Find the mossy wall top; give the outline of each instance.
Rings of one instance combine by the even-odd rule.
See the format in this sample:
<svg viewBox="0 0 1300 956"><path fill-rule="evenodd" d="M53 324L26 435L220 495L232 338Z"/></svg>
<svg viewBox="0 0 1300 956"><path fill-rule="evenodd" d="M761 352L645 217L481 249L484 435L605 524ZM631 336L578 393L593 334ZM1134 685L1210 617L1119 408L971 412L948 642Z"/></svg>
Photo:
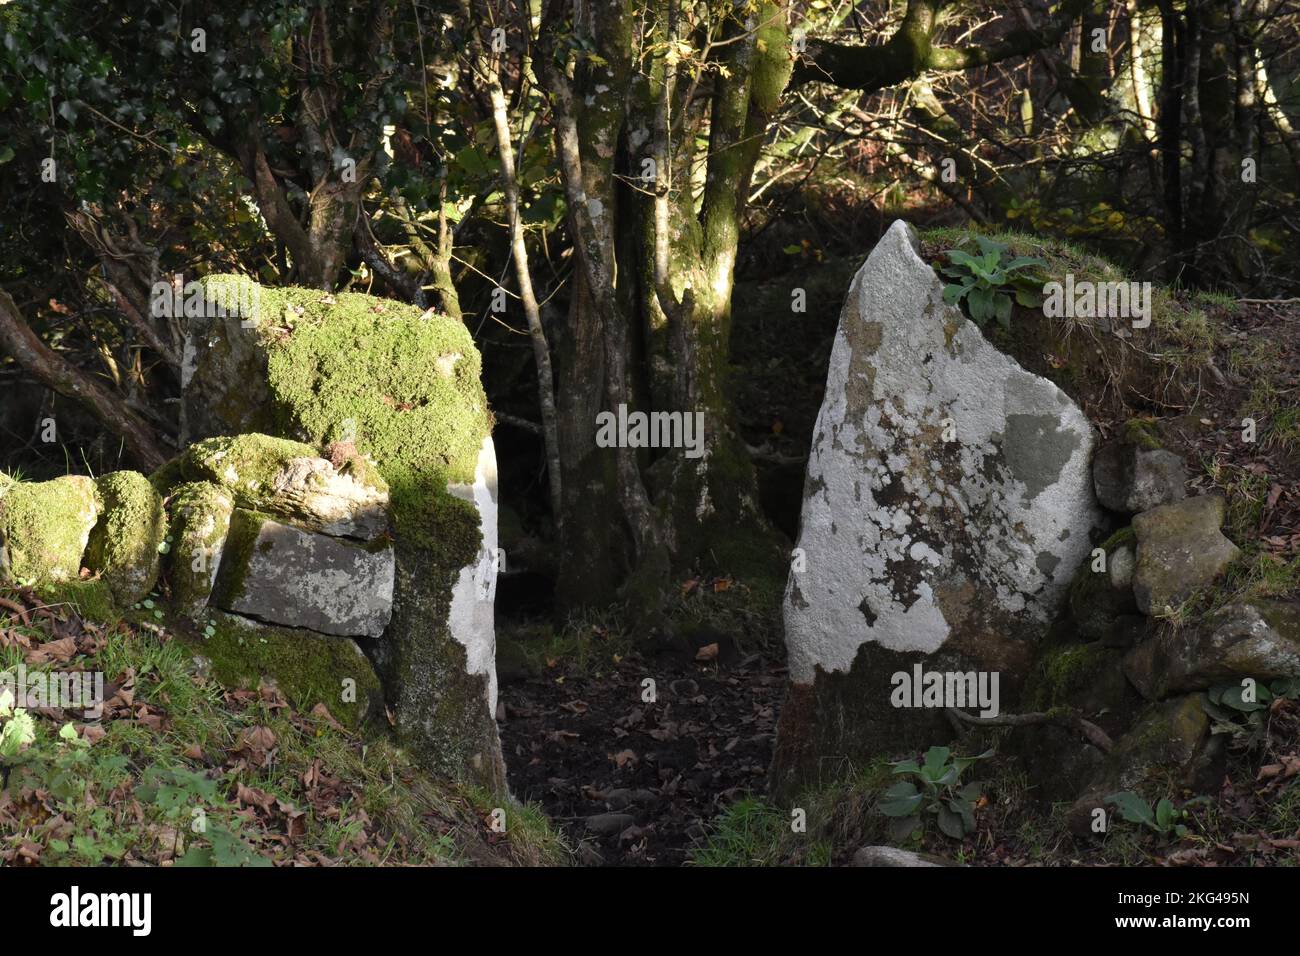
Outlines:
<svg viewBox="0 0 1300 956"><path fill-rule="evenodd" d="M392 489L392 508L399 533L441 552L451 568L468 564L478 547L477 515L445 492L448 483L472 483L480 450L492 427L481 379L481 358L466 327L453 318L398 302L356 293L332 294L305 288L265 288L242 276L219 275L203 280L207 301L231 313L252 306L253 333L266 354L268 381L278 432L323 447L335 441L354 441L357 451L373 458ZM465 524L464 533L447 536L447 510L464 513L455 524Z"/></svg>

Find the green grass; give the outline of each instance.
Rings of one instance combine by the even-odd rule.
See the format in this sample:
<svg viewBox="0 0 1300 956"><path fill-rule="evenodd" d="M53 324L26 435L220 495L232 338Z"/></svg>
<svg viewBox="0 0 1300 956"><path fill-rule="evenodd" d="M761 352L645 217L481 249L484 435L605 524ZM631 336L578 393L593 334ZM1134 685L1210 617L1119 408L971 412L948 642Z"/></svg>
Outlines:
<svg viewBox="0 0 1300 956"><path fill-rule="evenodd" d="M62 665L28 665L29 672L59 668L102 672L106 685L133 685L133 704L108 710L101 721L72 722L85 741L88 727L105 733L89 744L59 740L63 722L34 714L36 738L17 758L5 761L11 804L0 810L0 854L33 843L45 864L160 863L170 859L201 864L258 865L277 863L444 865L479 863L550 865L568 862L569 853L537 808L499 799L511 823L505 834L490 833L482 806L490 797L419 771L387 734L364 739L295 710L273 689L236 694L196 670L192 649L180 641L118 623L79 639L80 654ZM12 618L0 621L38 646L50 639L35 620L31 629ZM25 659L23 647L0 648L0 668L13 669ZM249 793L270 808L252 811ZM191 827L201 817L203 833Z"/></svg>
<svg viewBox="0 0 1300 956"><path fill-rule="evenodd" d="M505 625L498 629L498 661L509 667L536 676L560 666L570 675L600 675L602 668L613 665L615 656L623 657L635 648L633 633L625 618L625 610L620 604L602 609L583 609L570 613L562 625L558 627L543 623Z"/></svg>
<svg viewBox="0 0 1300 956"><path fill-rule="evenodd" d="M775 866L780 865L827 866L867 843L883 842L885 818L875 810L878 797L892 782L889 766L881 759L861 769L850 769L839 781L802 791L786 809L778 807L759 797L744 798L723 811L710 827L707 835L690 856L691 866ZM794 828L794 810L802 810L805 828L801 833Z"/></svg>

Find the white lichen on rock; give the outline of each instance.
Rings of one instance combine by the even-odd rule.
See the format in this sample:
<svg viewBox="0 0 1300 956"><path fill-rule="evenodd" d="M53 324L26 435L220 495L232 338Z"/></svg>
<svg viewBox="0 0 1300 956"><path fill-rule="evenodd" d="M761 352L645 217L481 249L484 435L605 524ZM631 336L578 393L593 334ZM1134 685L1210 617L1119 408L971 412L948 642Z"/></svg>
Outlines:
<svg viewBox="0 0 1300 956"><path fill-rule="evenodd" d="M818 670L848 671L863 644L871 642L891 651L933 653L959 637L966 650L995 633L998 641L1026 625L1040 630L1059 606L1066 584L1091 548L1090 533L1104 521L1094 501L1089 466L1094 437L1084 413L1052 382L1026 371L987 341L978 328L942 299L942 283L920 255L910 226L899 220L881 240L856 276L841 315L809 461L799 545L808 558L805 570L791 574L784 611L792 680L811 684Z"/></svg>

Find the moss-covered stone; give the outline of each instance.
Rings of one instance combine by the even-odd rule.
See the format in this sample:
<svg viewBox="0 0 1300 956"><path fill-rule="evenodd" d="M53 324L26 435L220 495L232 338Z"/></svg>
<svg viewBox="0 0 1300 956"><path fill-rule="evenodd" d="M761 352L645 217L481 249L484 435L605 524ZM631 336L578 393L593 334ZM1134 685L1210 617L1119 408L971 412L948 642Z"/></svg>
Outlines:
<svg viewBox="0 0 1300 956"><path fill-rule="evenodd" d="M1203 790L1216 785L1221 778L1224 750L1222 738L1210 735L1210 719L1203 708L1203 694L1192 694L1149 706L1143 711L1130 730L1119 739L1098 770L1085 793L1076 800L1067 813L1067 826L1078 836L1092 836L1091 824L1094 810L1105 805L1105 797L1119 791L1134 790L1150 798L1182 787Z"/></svg>
<svg viewBox="0 0 1300 956"><path fill-rule="evenodd" d="M38 586L37 592L45 603L51 606L67 605L76 611L79 616L86 620L106 624L119 620L120 611L108 584L101 578L71 580Z"/></svg>
<svg viewBox="0 0 1300 956"><path fill-rule="evenodd" d="M1180 303L1162 285L1152 289L1150 327L1136 332L1127 328L1127 319L1047 318L1040 309L1015 308L1009 330L991 322L984 330L989 341L1029 370L1054 382L1082 407L1126 418L1130 408L1147 406L1153 387L1162 394L1189 398L1197 391L1199 376L1185 374L1184 368L1198 365L1210 358L1213 342L1203 314ZM1068 273L1079 283L1122 283L1133 279L1113 263L1069 243L1021 233L996 233L960 227L926 230L921 236L924 250L931 261L939 260L944 251L954 248L977 252L976 235L982 235L1007 245L1011 256L1031 256L1045 261L1044 280L1062 282Z"/></svg>
<svg viewBox="0 0 1300 956"><path fill-rule="evenodd" d="M162 499L145 476L137 472L108 473L95 482L103 503L103 513L91 533L86 554L86 566L99 573L107 583L118 603L125 606L136 603L149 594L158 579L163 545L167 531Z"/></svg>
<svg viewBox="0 0 1300 956"><path fill-rule="evenodd" d="M214 437L197 442L157 473L160 482L189 481L211 482L227 488L241 506L255 507L267 496L276 476L290 459L316 457L318 449L306 444L262 434L251 433L230 437Z"/></svg>
<svg viewBox="0 0 1300 956"><path fill-rule="evenodd" d="M389 487L376 467L357 455L337 467L318 456L316 449L307 444L266 435L250 433L232 437L216 437L199 441L154 475L155 484L195 481L214 483L227 489L238 507L277 516L295 525L329 534L369 539L381 533L388 526Z"/></svg>
<svg viewBox="0 0 1300 956"><path fill-rule="evenodd" d="M167 500L167 509L170 516L172 543L168 556L167 569L171 598L176 610L193 620L201 618L205 613L218 569L234 506L234 498L224 487L211 482L189 482L176 487Z"/></svg>
<svg viewBox="0 0 1300 956"><path fill-rule="evenodd" d="M13 482L0 502L0 547L3 559L0 563L0 573L13 582L31 584L56 583L77 580L90 534L102 506L94 481L88 477L71 475L39 483Z"/></svg>
<svg viewBox="0 0 1300 956"><path fill-rule="evenodd" d="M207 383L186 391L185 407L215 409L218 431L243 431L243 421L270 419L264 429L321 447L351 447L361 458L353 467L364 472L370 459L387 483L397 568L393 617L384 638L370 648L396 712L398 735L426 766L454 776L468 776L497 791L505 784L485 673L468 673L466 650L451 633L449 618L453 590L482 547L479 510L449 489L472 484L492 423L480 380L480 357L466 328L458 321L397 302L351 293L332 295L309 289L251 289L248 279L220 275L204 281L212 302L257 304L244 329L265 365L266 391L240 392L240 382L209 375L202 350L193 355L195 383ZM238 507L267 511L266 504L235 495ZM222 476L209 474L188 476L220 481Z"/></svg>
<svg viewBox="0 0 1300 956"><path fill-rule="evenodd" d="M328 637L301 630L266 626L215 610L209 615L211 635L191 639L198 653L210 662L212 675L230 687L256 688L261 680L273 681L292 703L306 713L322 702L334 717L349 727L360 728L369 724L381 725L384 705L381 685L371 664L355 642L345 638Z"/></svg>

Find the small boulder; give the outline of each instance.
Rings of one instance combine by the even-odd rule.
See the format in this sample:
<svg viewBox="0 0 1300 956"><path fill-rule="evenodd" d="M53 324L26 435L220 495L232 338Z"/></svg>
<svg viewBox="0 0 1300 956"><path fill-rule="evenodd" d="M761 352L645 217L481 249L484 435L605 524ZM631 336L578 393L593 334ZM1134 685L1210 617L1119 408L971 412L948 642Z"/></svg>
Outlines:
<svg viewBox="0 0 1300 956"><path fill-rule="evenodd" d="M1149 700L1161 699L1173 693L1203 689L1217 683L1247 677L1262 681L1300 677L1300 603L1292 601L1258 601L1235 603L1219 609L1195 626L1165 631L1138 646L1125 657L1125 673L1134 686Z"/></svg>
<svg viewBox="0 0 1300 956"><path fill-rule="evenodd" d="M102 506L95 482L87 476L70 475L43 482L10 482L0 502L0 576L17 583L43 584L78 580L83 555Z"/></svg>
<svg viewBox="0 0 1300 956"><path fill-rule="evenodd" d="M1239 554L1239 549L1221 533L1225 510L1223 497L1207 495L1157 507L1134 517L1133 526L1137 542L1137 560L1133 581L1135 598L1140 612L1150 615L1166 607L1179 604L1197 589L1214 581Z"/></svg>
<svg viewBox="0 0 1300 956"><path fill-rule="evenodd" d="M162 556L161 551L167 531L162 499L145 476L137 472L123 471L106 474L97 480L96 485L103 502L103 513L91 532L85 557L87 567L101 574L119 605L128 606L145 598L157 583Z"/></svg>
<svg viewBox="0 0 1300 956"><path fill-rule="evenodd" d="M267 622L299 627L330 635L381 637L392 613L395 557L387 545L373 550L328 535L316 534L278 522L262 514L238 509L234 510L213 595L214 602L222 609Z"/></svg>
<svg viewBox="0 0 1300 956"><path fill-rule="evenodd" d="M1202 694L1191 694L1150 706L1108 754L1085 792L1071 805L1066 814L1067 827L1075 836L1086 837L1092 835L1096 809L1104 808L1109 816L1113 808L1105 803L1105 797L1120 791L1141 789L1158 781L1167 788L1169 781L1201 791L1217 782L1225 752L1221 738L1212 736L1209 718L1202 706Z"/></svg>
<svg viewBox="0 0 1300 956"><path fill-rule="evenodd" d="M865 846L856 851L848 865L855 867L934 867L951 866L952 864L940 858L890 846L881 845L877 846Z"/></svg>
<svg viewBox="0 0 1300 956"><path fill-rule="evenodd" d="M1173 503L1186 498L1187 470L1181 457L1167 450L1144 448L1129 443L1113 442L1103 446L1095 456L1092 469L1094 487L1097 499L1106 509L1128 515L1140 513L1161 505Z"/></svg>

